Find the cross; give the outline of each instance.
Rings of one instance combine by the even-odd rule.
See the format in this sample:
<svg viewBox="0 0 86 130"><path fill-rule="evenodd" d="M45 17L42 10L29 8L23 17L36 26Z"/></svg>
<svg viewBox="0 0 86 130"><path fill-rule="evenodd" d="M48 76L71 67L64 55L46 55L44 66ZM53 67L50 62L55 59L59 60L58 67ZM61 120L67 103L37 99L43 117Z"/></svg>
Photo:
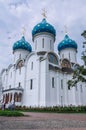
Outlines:
<svg viewBox="0 0 86 130"><path fill-rule="evenodd" d="M66 25L64 25L64 31L66 35L68 33L68 29Z"/></svg>
<svg viewBox="0 0 86 130"><path fill-rule="evenodd" d="M25 26L23 26L22 29L22 35L24 36L26 32Z"/></svg>
<svg viewBox="0 0 86 130"><path fill-rule="evenodd" d="M46 14L47 12L45 9L45 8L41 10L43 11L42 16L45 18L47 18Z"/></svg>

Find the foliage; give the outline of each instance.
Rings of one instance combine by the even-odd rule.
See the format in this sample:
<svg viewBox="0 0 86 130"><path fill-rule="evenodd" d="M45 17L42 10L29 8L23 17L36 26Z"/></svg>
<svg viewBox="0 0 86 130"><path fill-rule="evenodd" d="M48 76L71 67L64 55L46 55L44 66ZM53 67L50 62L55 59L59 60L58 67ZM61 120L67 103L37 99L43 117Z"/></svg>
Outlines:
<svg viewBox="0 0 86 130"><path fill-rule="evenodd" d="M18 111L14 111L4 110L0 110L0 116L10 116L8 117L15 116L23 116L23 113L22 113Z"/></svg>
<svg viewBox="0 0 86 130"><path fill-rule="evenodd" d="M68 81L68 89L71 89L69 88L74 86L79 82L86 82L86 68L83 67L85 66L80 66L75 70L74 70L72 79Z"/></svg>
<svg viewBox="0 0 86 130"><path fill-rule="evenodd" d="M43 112L56 113L86 113L86 106L76 106L78 107L74 106L70 105L71 106L66 106L62 107L64 106L60 106L46 107L39 107L41 108L37 107L26 107L24 106L25 107L17 106L16 109L18 110L30 112Z"/></svg>
<svg viewBox="0 0 86 130"><path fill-rule="evenodd" d="M83 42L83 49L81 59L83 60L84 64L83 66L80 66L76 69L78 70L74 70L72 79L68 81L68 88L71 89L69 88L74 86L79 82L85 82L86 84L86 50L85 46L86 42ZM83 36L86 40L86 30L80 35Z"/></svg>
<svg viewBox="0 0 86 130"><path fill-rule="evenodd" d="M85 54L82 53L82 54L81 58L84 62L86 66L86 58Z"/></svg>

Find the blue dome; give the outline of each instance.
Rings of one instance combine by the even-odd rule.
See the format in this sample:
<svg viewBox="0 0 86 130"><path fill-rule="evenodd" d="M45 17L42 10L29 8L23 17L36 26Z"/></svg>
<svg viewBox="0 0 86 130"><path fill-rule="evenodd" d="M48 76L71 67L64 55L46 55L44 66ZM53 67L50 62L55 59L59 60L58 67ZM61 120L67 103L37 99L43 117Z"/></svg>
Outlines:
<svg viewBox="0 0 86 130"><path fill-rule="evenodd" d="M32 51L32 48L30 44L26 41L24 36L22 36L21 40L18 41L14 43L13 48L14 51L18 49L22 49L26 50L30 52Z"/></svg>
<svg viewBox="0 0 86 130"><path fill-rule="evenodd" d="M59 43L58 47L58 51L62 51L60 50L67 48L72 48L77 49L77 44L74 40L70 39L68 35L65 35L64 40Z"/></svg>
<svg viewBox="0 0 86 130"><path fill-rule="evenodd" d="M53 26L48 23L47 22L45 18L41 21L43 22L38 23L33 29L32 32L32 36L33 36L38 33L45 32L47 32L53 34L55 37L56 35L56 31Z"/></svg>

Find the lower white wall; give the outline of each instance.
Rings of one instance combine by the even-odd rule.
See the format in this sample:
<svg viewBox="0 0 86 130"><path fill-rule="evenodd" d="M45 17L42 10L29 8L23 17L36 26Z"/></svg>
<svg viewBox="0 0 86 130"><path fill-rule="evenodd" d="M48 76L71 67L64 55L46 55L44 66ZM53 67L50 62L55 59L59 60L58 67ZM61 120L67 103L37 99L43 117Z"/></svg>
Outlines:
<svg viewBox="0 0 86 130"><path fill-rule="evenodd" d="M49 70L49 64L47 59L45 59L41 61L39 60L39 56L35 54L28 58L27 63L24 67L22 67L21 71L21 75L19 75L19 70L15 70L14 72L14 68L12 68L10 69L8 74L5 73L7 72L3 72L2 79L3 77L3 80L5 75L5 79L9 79L8 80L4 80L4 82L2 82L2 87L3 85L6 90L8 85L9 87L10 83L13 88L18 86L18 84L20 81L23 89L24 89L23 93L22 102L22 106L29 106L38 107L45 106L43 107L50 106L61 106L76 105L74 106L82 105L86 105L86 98L85 100L86 94L86 85L84 82L82 86L82 91L81 93L81 89L80 85L83 83L78 83L78 88L77 92L75 87L74 87L69 90L68 91L67 85L67 81L72 78L72 75L64 73L58 70L57 72ZM52 88L52 77L54 77L55 81L55 86L56 87ZM33 79L33 87L31 91L30 87L30 80ZM61 87L61 79L63 79L63 90ZM33 70L31 70L31 64L33 61ZM12 73L12 79L10 79L10 75L11 71ZM8 75L9 77L7 77Z"/></svg>

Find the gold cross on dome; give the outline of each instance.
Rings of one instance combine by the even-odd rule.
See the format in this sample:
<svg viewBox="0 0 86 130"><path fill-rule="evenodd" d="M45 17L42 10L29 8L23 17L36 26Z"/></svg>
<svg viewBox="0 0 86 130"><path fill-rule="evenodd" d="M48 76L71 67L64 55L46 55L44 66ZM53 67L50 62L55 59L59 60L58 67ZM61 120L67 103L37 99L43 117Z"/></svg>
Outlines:
<svg viewBox="0 0 86 130"><path fill-rule="evenodd" d="M41 10L43 11L42 16L45 18L47 18L46 14L47 12L45 9L45 8Z"/></svg>
<svg viewBox="0 0 86 130"><path fill-rule="evenodd" d="M25 36L26 30L25 26L23 26L22 29L22 35Z"/></svg>
<svg viewBox="0 0 86 130"><path fill-rule="evenodd" d="M64 30L65 34L68 34L68 29L66 25L64 25Z"/></svg>

